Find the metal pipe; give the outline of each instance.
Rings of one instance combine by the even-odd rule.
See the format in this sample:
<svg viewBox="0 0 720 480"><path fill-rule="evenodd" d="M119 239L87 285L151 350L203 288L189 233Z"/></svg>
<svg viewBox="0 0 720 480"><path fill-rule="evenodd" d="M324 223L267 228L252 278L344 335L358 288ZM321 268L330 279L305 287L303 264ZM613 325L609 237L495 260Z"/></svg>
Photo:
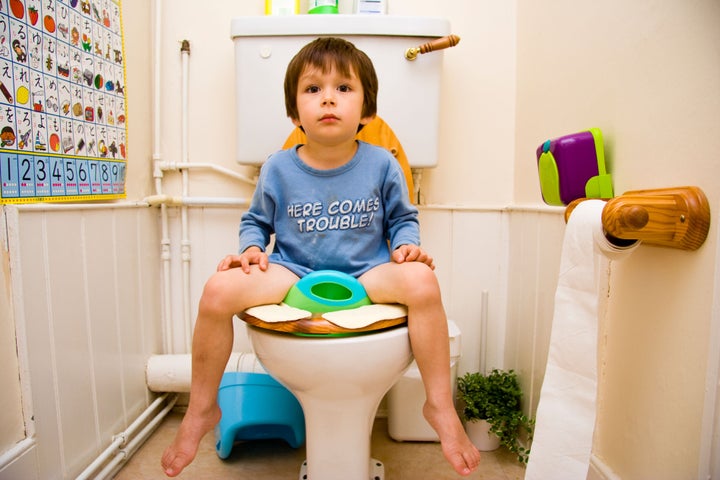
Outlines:
<svg viewBox="0 0 720 480"><path fill-rule="evenodd" d="M481 349L479 360L479 367L478 371L484 374L488 373L487 368L487 359L488 337L487 333L489 320L488 312L489 290L483 290L481 294L481 315L480 319L481 329L481 336L479 344Z"/></svg>
<svg viewBox="0 0 720 480"><path fill-rule="evenodd" d="M85 480L91 478L91 474L103 465L111 457L124 441L123 438L116 436L113 441L101 455L96 458L75 480Z"/></svg>
<svg viewBox="0 0 720 480"><path fill-rule="evenodd" d="M249 205L249 200L241 197L188 197L165 195L153 195L142 199L149 206L162 206L160 205L175 206L204 207L245 207Z"/></svg>
<svg viewBox="0 0 720 480"><path fill-rule="evenodd" d="M412 169L413 185L414 192L412 192L415 200L416 204L421 204L421 191L420 193L421 188L422 170L420 169Z"/></svg>
<svg viewBox="0 0 720 480"><path fill-rule="evenodd" d="M150 416L168 397L171 393L166 393L155 399L137 419L124 431L119 434L114 436L111 444L75 479L78 480L84 480L90 478L90 475L111 458L119 448L123 446L139 427L145 423ZM175 403L177 396L172 400L171 405Z"/></svg>
<svg viewBox="0 0 720 480"><path fill-rule="evenodd" d="M119 450L113 458L95 478L99 480L109 479L113 478L126 461L127 461L155 430L161 422L173 408L177 400L178 396L174 394L168 403L157 415L153 417L141 431L128 443L126 447Z"/></svg>
<svg viewBox="0 0 720 480"><path fill-rule="evenodd" d="M153 355L148 359L145 371L147 387L154 392L163 392L186 393L190 392L192 368L192 354ZM267 373L253 352L232 352L226 365L224 372Z"/></svg>
<svg viewBox="0 0 720 480"><path fill-rule="evenodd" d="M245 182L252 185L256 185L257 181L233 170L217 165L208 163L196 162L190 162L179 164L175 163L171 164L166 162L158 165L164 171L173 171L191 169L204 169L213 171L234 179Z"/></svg>
<svg viewBox="0 0 720 480"><path fill-rule="evenodd" d="M153 0L154 13L153 58L152 74L153 78L153 130L152 134L153 142L153 174L155 181L155 195L163 195L163 182L162 155L160 150L161 142L161 104L162 84L161 80L162 10L162 0ZM163 328L163 348L166 353L173 353L173 336L171 292L171 242L169 232L169 224L167 206L161 203L160 208L161 237L160 242L161 254L162 295L161 304L161 324Z"/></svg>
<svg viewBox="0 0 720 480"><path fill-rule="evenodd" d="M183 319L185 346L185 351L190 353L192 338L192 317L190 301L190 278L191 244L189 236L188 219L188 209L184 203L181 207L181 250L182 272L182 291ZM189 163L188 142L189 136L188 118L189 98L188 89L190 45L188 40L182 40L181 50L181 164ZM189 194L189 173L187 169L182 169L182 196L186 198Z"/></svg>
<svg viewBox="0 0 720 480"><path fill-rule="evenodd" d="M0 455L0 473L9 465L26 453L27 451L36 446L37 442L35 436L28 436L16 443Z"/></svg>

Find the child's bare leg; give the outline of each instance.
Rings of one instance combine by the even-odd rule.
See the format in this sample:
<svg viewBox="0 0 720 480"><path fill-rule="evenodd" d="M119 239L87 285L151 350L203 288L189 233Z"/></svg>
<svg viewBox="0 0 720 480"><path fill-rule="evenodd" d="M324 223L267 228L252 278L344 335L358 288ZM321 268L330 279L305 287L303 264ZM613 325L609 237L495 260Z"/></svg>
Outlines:
<svg viewBox="0 0 720 480"><path fill-rule="evenodd" d="M201 298L193 336L191 389L189 405L173 442L164 452L161 463L167 476L175 477L194 459L200 440L220 421L221 413L217 403L217 393L224 370L232 350L233 336L232 317L251 306L280 302L297 278L293 273L281 266L270 264L267 271L261 272L257 266L253 266L250 274L245 274L239 267L215 273L206 284Z"/></svg>
<svg viewBox="0 0 720 480"><path fill-rule="evenodd" d="M468 475L476 469L480 460L480 454L467 436L455 409L452 393L447 322L436 277L427 265L417 262L383 264L374 268L359 278L374 303L400 303L408 306L408 324L412 350L423 380L427 399L423 411L425 418L438 434L445 457L459 474Z"/></svg>

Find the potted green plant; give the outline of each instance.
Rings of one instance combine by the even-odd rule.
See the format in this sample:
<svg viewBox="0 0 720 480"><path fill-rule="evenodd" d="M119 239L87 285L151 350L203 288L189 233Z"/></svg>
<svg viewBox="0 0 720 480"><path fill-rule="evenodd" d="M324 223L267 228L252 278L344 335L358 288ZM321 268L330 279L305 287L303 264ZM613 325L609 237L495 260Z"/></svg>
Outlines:
<svg viewBox="0 0 720 480"><path fill-rule="evenodd" d="M532 440L534 428L534 419L529 418L522 412L520 403L522 396L522 391L516 373L512 370L505 371L494 368L489 374L482 374L478 372L469 372L458 378L458 397L462 404L462 415L468 427L474 422L486 420L489 425L489 433L497 436L499 443L503 445L518 456L518 461L523 464L527 463L530 449L525 447L519 442L523 432L527 435L526 440L529 445Z"/></svg>

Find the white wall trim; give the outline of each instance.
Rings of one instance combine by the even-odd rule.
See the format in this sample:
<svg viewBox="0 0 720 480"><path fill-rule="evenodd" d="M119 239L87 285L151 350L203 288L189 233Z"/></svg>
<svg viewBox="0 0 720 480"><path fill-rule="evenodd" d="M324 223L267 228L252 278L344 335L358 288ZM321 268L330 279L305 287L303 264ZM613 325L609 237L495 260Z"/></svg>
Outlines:
<svg viewBox="0 0 720 480"><path fill-rule="evenodd" d="M146 202L137 202L125 201L127 202L101 203L55 203L51 204L45 203L13 204L13 207L20 211L59 211L82 210L102 210L124 208L148 208L150 205Z"/></svg>
<svg viewBox="0 0 720 480"><path fill-rule="evenodd" d="M424 205L418 205L419 210L461 211L478 212L525 212L544 213L559 214L564 212L565 207L558 207L541 204L513 205L477 205L428 204Z"/></svg>

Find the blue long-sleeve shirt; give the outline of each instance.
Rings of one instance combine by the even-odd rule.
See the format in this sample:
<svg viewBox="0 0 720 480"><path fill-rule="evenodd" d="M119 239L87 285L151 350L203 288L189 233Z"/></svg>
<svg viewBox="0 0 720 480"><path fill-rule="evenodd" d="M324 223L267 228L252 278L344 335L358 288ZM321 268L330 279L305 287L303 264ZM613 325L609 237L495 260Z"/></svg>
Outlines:
<svg viewBox="0 0 720 480"><path fill-rule="evenodd" d="M275 244L268 260L286 267L301 277L313 271L325 269L337 270L357 277L375 266L390 261L390 251L404 244L419 244L419 227L416 208L409 202L407 187L403 172L395 158L385 149L359 141L358 149L351 161L338 168L327 170L314 169L303 162L297 154L297 147L275 153L263 165L249 210L242 216L239 235L241 252L252 246L257 246L264 250L270 242L271 234L275 233Z"/></svg>

